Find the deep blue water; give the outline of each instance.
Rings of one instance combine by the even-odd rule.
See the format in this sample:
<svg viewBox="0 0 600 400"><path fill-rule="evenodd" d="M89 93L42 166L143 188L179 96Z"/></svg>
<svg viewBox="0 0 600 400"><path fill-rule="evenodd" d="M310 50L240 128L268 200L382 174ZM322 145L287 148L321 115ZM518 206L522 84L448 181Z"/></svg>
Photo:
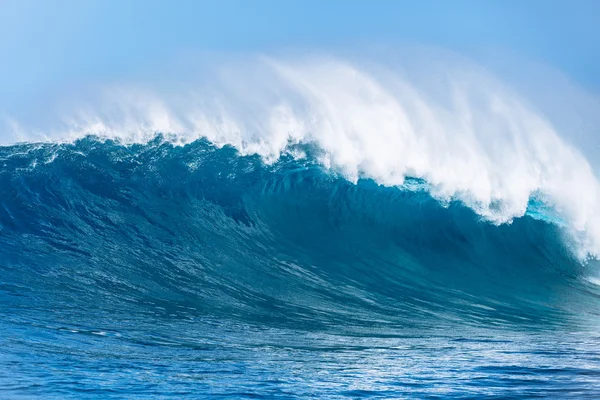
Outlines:
<svg viewBox="0 0 600 400"><path fill-rule="evenodd" d="M255 156L240 156L232 147L216 148L203 140L178 148L159 138L145 145L126 145L87 137L72 144L24 144L0 148L0 398L352 398L600 398L600 288L591 282L599 263L578 261L560 227L535 211L535 199L530 214L503 225L492 225L458 202L443 205L429 196L426 183L412 179L402 188L386 188L366 179L354 183L321 168L307 146L308 158L299 161L287 156L268 166Z"/></svg>

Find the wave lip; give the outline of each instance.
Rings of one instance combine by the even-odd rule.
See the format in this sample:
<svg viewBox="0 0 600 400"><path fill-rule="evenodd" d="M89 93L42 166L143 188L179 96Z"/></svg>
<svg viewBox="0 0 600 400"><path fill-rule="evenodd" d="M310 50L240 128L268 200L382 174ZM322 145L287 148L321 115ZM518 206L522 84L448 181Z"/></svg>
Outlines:
<svg viewBox="0 0 600 400"><path fill-rule="evenodd" d="M150 85L135 87L109 87L83 105L68 107L60 123L42 128L43 135L35 135L32 127L11 123L21 140L73 140L93 134L127 143L145 143L154 139L156 131L170 134L174 142L185 144L203 138L219 146L231 145L244 155L258 154L268 163L274 163L293 146L301 145L297 156L302 157L302 146L311 145L319 149L318 163L342 174L351 181L366 178L388 186L402 185L408 176L428 181L431 195L442 202L460 201L494 223L504 223L525 215L531 198L536 197L551 206L570 232L581 258L600 253L600 187L595 170L570 139L577 135L558 130L547 116L513 88L472 62L440 55L430 58L427 67L337 57L259 58L244 60L243 67L232 62L205 74L191 90L187 84L169 91Z"/></svg>

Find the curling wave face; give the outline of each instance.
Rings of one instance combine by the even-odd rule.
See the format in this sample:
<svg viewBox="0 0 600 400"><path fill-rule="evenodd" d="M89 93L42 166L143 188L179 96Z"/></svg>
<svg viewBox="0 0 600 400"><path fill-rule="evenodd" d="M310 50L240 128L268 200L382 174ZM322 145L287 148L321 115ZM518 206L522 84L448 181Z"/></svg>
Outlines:
<svg viewBox="0 0 600 400"><path fill-rule="evenodd" d="M304 160L286 155L273 164L264 164L259 156L242 156L232 147L218 148L203 139L179 148L159 138L145 145L124 145L91 137L69 144L20 145L2 148L0 227L1 231L3 299L21 313L23 309L58 310L83 323L95 310L132 310L163 302L171 307L192 310L203 315L255 324L317 328L336 326L343 330L391 327L438 329L457 321L475 326L550 325L581 324L593 316L598 303L596 287L585 280L596 264L582 264L566 245L565 236L558 224L540 218L540 206L530 203L531 214L500 226L487 222L459 201L443 205L432 197L425 182L409 178L402 187L385 187L368 178L353 183L323 168L309 146L303 146ZM41 314L42 319L55 319L55 314Z"/></svg>

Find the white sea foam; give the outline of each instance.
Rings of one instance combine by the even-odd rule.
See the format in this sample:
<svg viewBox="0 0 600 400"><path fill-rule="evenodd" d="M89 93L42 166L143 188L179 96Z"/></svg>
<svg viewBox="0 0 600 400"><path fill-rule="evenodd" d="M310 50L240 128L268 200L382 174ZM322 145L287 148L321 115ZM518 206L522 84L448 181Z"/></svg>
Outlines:
<svg viewBox="0 0 600 400"><path fill-rule="evenodd" d="M158 85L110 85L78 104L64 107L59 123L37 128L12 120L3 141L71 140L87 134L95 134L128 142L146 141L157 132L174 134L178 142L187 143L203 136L218 145L232 144L243 154L258 153L268 162L275 161L290 143L313 142L323 150L322 163L343 173L352 181L363 175L386 185L401 185L406 176L424 178L431 186L433 195L442 201L458 199L492 222L503 223L525 214L530 196L542 197L569 225L569 230L579 243L581 253L600 254L600 185L590 163L569 139L569 132L558 132L547 117L509 86L473 63L454 60L440 68L421 63L422 69L401 68L397 65L345 58L306 56L292 59L254 58L227 64L200 79L159 89Z"/></svg>

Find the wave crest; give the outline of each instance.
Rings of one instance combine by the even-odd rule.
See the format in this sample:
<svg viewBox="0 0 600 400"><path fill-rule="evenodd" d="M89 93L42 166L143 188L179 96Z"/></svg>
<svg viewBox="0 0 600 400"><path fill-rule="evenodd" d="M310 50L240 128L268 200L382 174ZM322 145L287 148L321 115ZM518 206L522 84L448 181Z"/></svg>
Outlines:
<svg viewBox="0 0 600 400"><path fill-rule="evenodd" d="M183 85L167 90L148 85L137 87L110 87L87 106L68 107L59 129L45 129L41 139L64 140L94 134L127 142L147 142L158 132L173 134L177 142L188 143L204 137L218 146L231 145L243 154L257 154L271 164L295 144L311 144L320 149L318 159L321 164L340 172L352 182L365 177L388 186L402 185L408 175L428 181L432 196L443 202L459 200L490 221L504 223L524 215L530 200L535 197L552 206L579 244L576 250L580 256L600 254L600 187L594 171L584 156L563 138L569 133L556 131L548 119L507 85L474 64L454 59L440 68L411 69L402 65L328 57L304 57L291 61L269 58L246 60L243 65L231 63L206 74L192 89ZM15 129L25 130L27 140L37 140L31 129L12 124Z"/></svg>

